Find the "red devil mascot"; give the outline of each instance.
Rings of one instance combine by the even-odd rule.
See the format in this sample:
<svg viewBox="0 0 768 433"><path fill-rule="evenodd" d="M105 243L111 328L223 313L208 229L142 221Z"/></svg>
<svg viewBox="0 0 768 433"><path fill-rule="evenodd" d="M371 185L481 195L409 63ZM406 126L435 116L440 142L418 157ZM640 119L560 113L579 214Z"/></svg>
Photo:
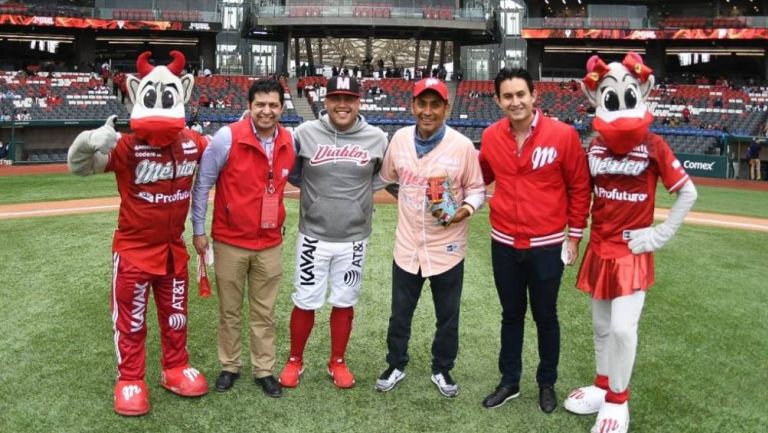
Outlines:
<svg viewBox="0 0 768 433"><path fill-rule="evenodd" d="M587 65L588 73L582 83L582 89L596 109L593 129L599 134L589 146L587 152L593 188L591 239L577 278L577 287L591 295L596 368L594 384L571 391L564 404L566 410L579 414L598 414L591 433L626 433L629 427L629 385L635 359L638 336L638 325L647 291L654 282L654 251L664 246L674 235L696 200L697 194L695 187L663 138L648 131L653 118L645 102L655 82L651 71L636 53L628 53L622 62L606 64L597 56L590 58ZM666 221L653 226L654 202L657 182L659 178L669 193L676 193L677 197Z"/></svg>
<svg viewBox="0 0 768 433"><path fill-rule="evenodd" d="M83 176L109 171L114 172L121 200L117 227L113 241L113 266L111 306L118 375L114 393L114 410L121 415L132 416L147 414L150 409L145 373L146 312L150 291L154 293L161 338L162 360L161 386L181 396L190 397L206 394L209 389L204 376L189 364L189 355L186 347L188 318L187 305L189 282L187 267L189 257L183 238L184 224L188 211L194 172L207 140L197 133L185 128L184 104L190 100L194 78L189 74L181 75L185 60L181 52L171 51L173 61L167 66L151 66L148 60L151 54L147 52L140 54L137 63L138 77L127 75L128 94L133 104L130 122L132 134L118 134L114 128L114 115L101 128L80 133L69 149L68 162L70 172Z"/></svg>

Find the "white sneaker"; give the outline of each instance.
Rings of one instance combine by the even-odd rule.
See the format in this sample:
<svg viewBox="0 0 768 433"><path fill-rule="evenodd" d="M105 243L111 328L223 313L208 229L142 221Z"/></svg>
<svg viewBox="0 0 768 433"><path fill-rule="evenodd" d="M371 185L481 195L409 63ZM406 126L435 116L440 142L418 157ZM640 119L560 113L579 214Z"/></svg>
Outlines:
<svg viewBox="0 0 768 433"><path fill-rule="evenodd" d="M564 408L568 411L576 414L583 415L598 413L603 404L606 393L606 390L592 385L575 389L570 392L564 403Z"/></svg>
<svg viewBox="0 0 768 433"><path fill-rule="evenodd" d="M458 385L454 382L452 378L448 372L433 374L431 377L432 382L436 385L441 394L447 397L455 397L458 393Z"/></svg>
<svg viewBox="0 0 768 433"><path fill-rule="evenodd" d="M629 414L627 402L620 404L605 402L599 411L596 421L591 430L591 433L627 433L629 425Z"/></svg>
<svg viewBox="0 0 768 433"><path fill-rule="evenodd" d="M377 380L375 385L375 389L382 392L386 392L392 390L399 382L405 378L405 372L398 369L390 366L383 372Z"/></svg>

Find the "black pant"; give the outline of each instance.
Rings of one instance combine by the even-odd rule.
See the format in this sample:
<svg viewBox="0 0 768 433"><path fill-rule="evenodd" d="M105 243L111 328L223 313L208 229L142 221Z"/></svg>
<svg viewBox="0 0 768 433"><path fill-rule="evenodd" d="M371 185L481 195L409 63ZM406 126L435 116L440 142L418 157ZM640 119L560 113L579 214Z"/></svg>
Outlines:
<svg viewBox="0 0 768 433"><path fill-rule="evenodd" d="M448 372L453 369L458 350L458 333L460 302L463 282L464 260L444 273L429 277L436 318L436 329L432 347L432 373ZM387 337L388 353L386 359L389 365L403 370L409 361L408 345L411 334L411 326L414 312L418 302L423 284L426 278L421 276L421 271L414 275L405 271L393 262L392 283L392 302Z"/></svg>
<svg viewBox="0 0 768 433"><path fill-rule="evenodd" d="M552 385L556 382L560 347L560 332L557 314L557 298L564 265L561 259L561 244L525 249L517 249L493 240L492 245L492 261L495 284L502 308L501 335L501 347L499 357L499 369L502 375L501 384L519 384L522 370L522 353L525 317L527 306L527 295L530 295L531 310L537 329L539 361L536 378L539 385Z"/></svg>

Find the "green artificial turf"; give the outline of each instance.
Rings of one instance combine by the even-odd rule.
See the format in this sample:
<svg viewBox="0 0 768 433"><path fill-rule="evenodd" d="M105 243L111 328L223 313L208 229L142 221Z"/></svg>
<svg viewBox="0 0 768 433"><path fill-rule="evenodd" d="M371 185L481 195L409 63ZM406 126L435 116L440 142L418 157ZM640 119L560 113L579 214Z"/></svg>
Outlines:
<svg viewBox="0 0 768 433"><path fill-rule="evenodd" d="M147 417L125 418L112 413L115 360L110 317L111 238L117 215L113 212L84 215L0 221L4 245L0 252L0 318L0 432L562 432L588 432L595 417L570 415L561 408L547 416L537 408L535 327L529 317L526 326L522 395L499 409L485 410L479 403L497 385L500 310L491 275L487 208L473 216L462 303L459 356L453 373L461 392L455 400L442 397L430 381L430 345L434 328L434 314L427 284L414 320L407 378L390 393L377 393L372 386L385 365L392 251L396 213L395 206L379 205L376 212L361 300L356 308L355 323L347 360L358 381L353 390L336 390L324 370L329 353L328 306L320 310L306 352L305 372L299 388L286 391L282 399L266 398L249 377L248 368L230 393L212 391L202 398L184 399L163 390L158 384L160 374L157 326L153 302L148 311L147 374L153 411ZM766 432L768 417L766 410L768 298L765 294L765 234L686 225L657 257L657 283L649 292L640 328L640 343L632 383L631 432ZM558 396L561 403L570 388L590 383L594 372L589 298L574 288L576 268L568 268L564 276L559 303L562 343ZM189 348L193 364L205 373L211 386L219 370L216 354L217 297L199 298L194 283L190 289ZM290 201L284 248L285 271L277 306L278 370L287 359L293 253L298 211L295 201Z"/></svg>
<svg viewBox="0 0 768 433"><path fill-rule="evenodd" d="M50 174L15 176L0 176L0 205L8 204L66 200L114 196L118 195L114 174L110 173L81 177L66 173Z"/></svg>

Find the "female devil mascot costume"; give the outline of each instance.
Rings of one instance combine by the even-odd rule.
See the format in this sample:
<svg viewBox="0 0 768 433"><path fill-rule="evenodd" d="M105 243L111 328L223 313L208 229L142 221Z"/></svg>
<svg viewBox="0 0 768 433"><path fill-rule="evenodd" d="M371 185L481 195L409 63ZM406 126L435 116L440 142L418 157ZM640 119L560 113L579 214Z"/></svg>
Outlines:
<svg viewBox="0 0 768 433"><path fill-rule="evenodd" d="M593 188L591 239L577 278L577 288L591 294L596 366L596 375L593 385L576 389L570 393L564 404L566 410L579 414L598 414L591 433L620 433L629 431L629 385L636 353L638 325L647 291L654 282L653 252L666 244L674 235L696 200L697 192L684 169L662 137L649 132L652 116L645 103L654 83L652 72L636 53L628 53L622 62L606 64L595 55L587 63L588 73L582 83L582 89L596 109L593 128L599 135L590 144L587 152ZM654 200L658 178L670 193L677 193L677 198L665 222L653 226Z"/></svg>

